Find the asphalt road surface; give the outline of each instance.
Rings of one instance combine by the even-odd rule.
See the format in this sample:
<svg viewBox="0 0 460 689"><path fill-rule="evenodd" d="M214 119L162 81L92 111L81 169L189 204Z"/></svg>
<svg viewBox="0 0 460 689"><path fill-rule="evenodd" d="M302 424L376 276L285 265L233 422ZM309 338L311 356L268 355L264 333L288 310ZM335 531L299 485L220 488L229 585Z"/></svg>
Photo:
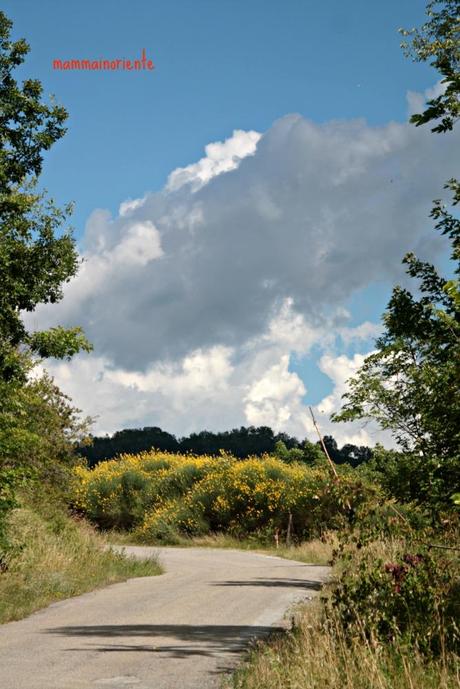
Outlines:
<svg viewBox="0 0 460 689"><path fill-rule="evenodd" d="M156 689L214 689L220 686L223 674L232 671L252 639L264 636L283 624L283 616L295 601L315 596L328 575L328 568L244 551L195 548L155 548L127 547L129 553L141 558L157 552L166 572L161 576L134 579L54 604L22 620L0 626L0 689Z"/></svg>

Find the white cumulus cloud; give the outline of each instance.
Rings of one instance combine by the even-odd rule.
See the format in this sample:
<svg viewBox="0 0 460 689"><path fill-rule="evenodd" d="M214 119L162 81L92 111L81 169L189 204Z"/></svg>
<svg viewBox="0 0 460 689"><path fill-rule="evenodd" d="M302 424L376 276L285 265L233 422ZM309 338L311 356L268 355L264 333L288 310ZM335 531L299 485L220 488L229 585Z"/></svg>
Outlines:
<svg viewBox="0 0 460 689"><path fill-rule="evenodd" d="M259 132L235 130L232 136L223 142L216 142L208 144L205 148L206 155L196 163L175 170L169 175L166 187L168 191L174 191L185 185L190 185L190 191L195 192L214 177L220 174L237 168L242 159L255 153L257 144L261 136Z"/></svg>
<svg viewBox="0 0 460 689"><path fill-rule="evenodd" d="M177 433L249 423L265 423L300 435L311 428L302 399L309 384L289 369L292 354L304 356L315 345L324 351L319 367L334 381L335 390L318 405L326 414L339 404L346 378L357 368L361 354L350 359L337 352L337 337L342 347L374 337L380 328L369 321L351 329L345 305L351 295L376 281L392 281L402 277L401 258L410 249L431 260L443 247L427 220L432 198L440 197L444 181L457 172L459 132L435 138L428 130L398 123L373 128L363 120L314 123L296 114L280 118L266 133L235 131L227 140L207 145L203 159L172 172L163 190L121 203L117 218L98 208L90 215L82 243L82 267L78 276L66 287L64 300L58 305L40 307L28 320L36 329L57 324L82 325L95 348L95 354L68 364L50 364L54 374L86 412L99 415L98 429L111 430L134 423L160 425Z"/></svg>

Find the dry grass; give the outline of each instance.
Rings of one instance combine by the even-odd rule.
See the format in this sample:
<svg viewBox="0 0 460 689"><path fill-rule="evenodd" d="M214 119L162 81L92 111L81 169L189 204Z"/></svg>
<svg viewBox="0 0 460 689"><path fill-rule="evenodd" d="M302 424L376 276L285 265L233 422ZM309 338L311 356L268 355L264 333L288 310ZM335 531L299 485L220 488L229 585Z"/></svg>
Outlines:
<svg viewBox="0 0 460 689"><path fill-rule="evenodd" d="M331 533L326 536L324 540L316 539L302 543L298 545L292 545L288 546L280 544L278 548L274 545L268 546L255 539L248 539L240 540L225 534L217 534L194 538L189 541L189 545L208 547L233 548L247 550L254 550L272 555L276 555L283 558L314 564L327 564L331 561L333 547L336 541L335 536Z"/></svg>
<svg viewBox="0 0 460 689"><path fill-rule="evenodd" d="M124 580L130 577L157 575L162 571L156 560L138 561L107 550L105 539L95 533L89 525L82 521L76 522L64 513L56 511L51 518L46 518L29 508L14 510L10 518L9 535L13 548L9 559L7 571L0 574L0 623L19 619L54 601L81 594L97 587Z"/></svg>
<svg viewBox="0 0 460 689"><path fill-rule="evenodd" d="M325 565L329 564L332 558L333 550L337 543L336 535L332 532L327 534L324 540L316 539L296 545L290 546L281 546L277 549L271 550L271 554L275 554L281 557L306 563Z"/></svg>
<svg viewBox="0 0 460 689"><path fill-rule="evenodd" d="M279 549L274 545L268 546L255 538L238 539L230 535L222 533L210 534L192 538L181 537L177 545L167 547L200 547L249 550L307 563L326 565L330 563L333 549L337 541L335 534L330 531L323 540L316 539L296 545L287 546L280 544ZM132 533L126 532L112 531L107 533L107 538L110 543L121 545L135 544ZM162 543L157 544L163 547Z"/></svg>
<svg viewBox="0 0 460 689"><path fill-rule="evenodd" d="M225 681L226 689L433 689L458 689L460 685L458 658L449 654L440 659L427 661L411 649L400 647L385 648L372 646L362 638L346 639L338 626L328 632L321 623L320 605L304 606L293 631L257 645L250 655L248 661L238 669L231 679Z"/></svg>

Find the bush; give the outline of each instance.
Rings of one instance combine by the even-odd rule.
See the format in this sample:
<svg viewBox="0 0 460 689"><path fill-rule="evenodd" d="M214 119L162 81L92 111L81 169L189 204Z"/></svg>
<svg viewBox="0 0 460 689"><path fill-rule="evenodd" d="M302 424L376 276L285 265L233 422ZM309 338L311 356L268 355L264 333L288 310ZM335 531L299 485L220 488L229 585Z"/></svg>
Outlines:
<svg viewBox="0 0 460 689"><path fill-rule="evenodd" d="M5 556L9 547L6 534L7 518L10 511L16 506L16 502L14 492L15 476L13 470L1 470L0 473L0 569L5 567Z"/></svg>
<svg viewBox="0 0 460 689"><path fill-rule="evenodd" d="M183 542L183 537L191 537L204 535L209 532L209 525L203 517L192 510L187 504L183 504L178 501L171 501L171 502L151 513L146 517L142 526L138 531L139 540L146 542L158 542L170 545L177 545Z"/></svg>
<svg viewBox="0 0 460 689"><path fill-rule="evenodd" d="M101 463L94 470L77 467L74 496L75 505L102 528L133 528L141 540L161 540L220 531L242 537L257 533L266 537L276 530L283 534L291 523L291 534L299 540L321 535L324 530L341 527L359 513L361 506L378 492L372 485L349 470L343 470L339 481L332 479L328 467L285 462L274 457L251 458L241 461L224 454L219 457L181 455L153 452L135 456L125 455L117 460Z"/></svg>
<svg viewBox="0 0 460 689"><path fill-rule="evenodd" d="M16 493L18 488L23 485L29 476L28 472L22 469L16 468L0 468L0 571L6 569L8 556L11 546L8 536L8 518L12 510L18 505Z"/></svg>
<svg viewBox="0 0 460 689"><path fill-rule="evenodd" d="M460 485L460 455L441 458L430 456L422 456L418 454L385 449L377 444L372 459L359 470L363 475L379 483L387 495L401 502L414 502L433 514L452 509L452 493L456 486Z"/></svg>
<svg viewBox="0 0 460 689"><path fill-rule="evenodd" d="M32 378L23 386L10 384L0 381L0 469L27 469L40 481L66 489L74 466L81 461L75 453L75 443L83 442L88 429L90 419L81 419L79 410L73 407L69 399L54 383L52 378L45 373L39 378ZM33 365L29 364L29 372L33 373Z"/></svg>
<svg viewBox="0 0 460 689"><path fill-rule="evenodd" d="M325 625L321 608L310 602L296 611L294 626L289 632L272 636L270 640L256 643L242 665L223 683L226 689L458 689L458 658L452 653L447 653L441 658L427 658L414 648L408 649L402 643L382 644L376 648L360 636L352 637L343 630L338 620L332 618Z"/></svg>
<svg viewBox="0 0 460 689"><path fill-rule="evenodd" d="M349 552L344 568L328 602L329 610L333 609L334 617L338 615L340 622L346 633L364 635L374 643L402 641L424 653L440 654L446 648L457 649L459 640L457 624L460 617L460 590L458 574L458 559L450 554L435 552L423 545L404 541L384 544L373 543L358 551Z"/></svg>

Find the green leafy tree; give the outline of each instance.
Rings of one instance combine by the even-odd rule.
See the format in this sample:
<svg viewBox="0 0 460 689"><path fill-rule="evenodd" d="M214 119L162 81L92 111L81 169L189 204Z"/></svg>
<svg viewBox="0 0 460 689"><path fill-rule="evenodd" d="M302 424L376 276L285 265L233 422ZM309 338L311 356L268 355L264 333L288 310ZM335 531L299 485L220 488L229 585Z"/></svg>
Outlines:
<svg viewBox="0 0 460 689"><path fill-rule="evenodd" d="M350 391L344 395L346 401L341 411L332 417L337 421L348 421L358 419L376 419L382 428L391 430L404 450L444 457L458 453L460 445L460 309L456 298L457 288L451 289L455 281L442 278L431 264L422 262L409 253L405 258L409 275L419 279L421 297L417 299L406 288L395 287L383 319L385 327L384 334L376 341L376 351L368 356L355 377L350 380ZM454 241L453 257L459 253ZM460 221L456 221L455 228L458 235Z"/></svg>
<svg viewBox="0 0 460 689"><path fill-rule="evenodd" d="M445 495L455 487L452 483L459 480L460 426L460 300L458 277L460 273L460 220L454 213L460 199L460 184L452 178L445 186L452 192L453 199L450 208L436 199L431 213L436 229L450 240L454 279L440 276L434 266L418 259L410 252L404 259L408 274L418 280L419 296L399 286L395 287L383 319L385 327L384 335L376 341L376 351L366 358L363 366L352 380L342 410L333 417L336 421L375 419L384 429L390 429L405 451L412 451L419 479L428 486L436 483L438 496L443 490ZM430 60L443 76L444 94L427 103L426 111L411 118L415 125L434 122L433 132L442 133L452 129L459 114L460 79L459 70L460 40L460 1L445 0L445 2L430 2L427 9L429 20L421 29L405 33L412 36L412 45L405 45L406 51L419 60ZM415 458L419 456L431 459L425 462Z"/></svg>
<svg viewBox="0 0 460 689"><path fill-rule="evenodd" d="M374 450L372 459L359 467L359 472L370 481L377 482L387 496L396 500L401 503L415 503L423 507L434 508L434 512L449 510L454 504L450 491L458 484L460 475L458 454L441 459L434 456L421 456L416 454L385 449L381 445L377 445Z"/></svg>
<svg viewBox="0 0 460 689"><path fill-rule="evenodd" d="M302 444L302 461L309 465L317 465L322 466L325 464L326 458L324 452L321 447L319 443L314 443L305 438Z"/></svg>
<svg viewBox="0 0 460 689"><path fill-rule="evenodd" d="M42 84L36 79L27 79L20 86L13 76L13 70L23 63L30 48L25 40L10 41L12 22L0 11L0 381L25 380L26 370L22 353L27 351L40 357L68 358L80 350L91 350L80 328L56 327L44 332L28 332L20 314L33 311L40 303L54 303L62 299L62 286L77 273L79 261L75 243L70 230L59 232L71 211L71 206L59 210L45 193L37 191L37 179L42 169L43 155L66 131L64 125L67 115L65 109L53 103L49 105L42 101Z"/></svg>
<svg viewBox="0 0 460 689"><path fill-rule="evenodd" d="M406 30L400 29L403 36L412 38L410 42L406 41L401 44L406 55L411 57L416 61L428 61L439 72L442 77L441 83L444 90L440 95L428 101L425 111L420 114L415 114L411 117L411 121L418 126L435 121L432 131L440 133L453 129L454 124L460 115L460 102L459 98L460 88L460 0L433 0L427 4L428 21L419 29Z"/></svg>
<svg viewBox="0 0 460 689"><path fill-rule="evenodd" d="M40 376L34 376L24 385L16 384L13 392L11 383L0 382L0 470L21 470L26 467L30 477L34 477L46 482L63 487L68 477L68 470L79 461L75 448L77 444L81 445L88 441L91 418L81 418L79 409L75 408L68 397L58 388L49 374L45 372Z"/></svg>
<svg viewBox="0 0 460 689"><path fill-rule="evenodd" d="M30 375L38 359L49 357L68 358L80 350L90 351L91 347L80 328L55 327L42 332L29 332L23 320L23 312L32 312L40 304L58 302L62 297L62 288L77 272L79 260L71 230L60 231L71 211L70 205L60 210L37 186L44 155L65 132L66 110L54 103L46 104L42 99L42 86L38 80L28 79L19 85L12 73L24 61L29 49L25 40L12 41L10 37L12 22L0 10L0 567L5 566L3 555L8 548L7 529L7 515L16 504L18 489L34 480L65 487L70 467L76 460L73 451L74 444L86 434L87 420L81 420L78 413L46 374L39 378Z"/></svg>
<svg viewBox="0 0 460 689"><path fill-rule="evenodd" d="M274 453L277 458L285 462L290 463L295 462L299 462L303 461L304 457L303 452L301 448L296 448L288 449L285 444L282 440L278 440L275 444L275 448Z"/></svg>

